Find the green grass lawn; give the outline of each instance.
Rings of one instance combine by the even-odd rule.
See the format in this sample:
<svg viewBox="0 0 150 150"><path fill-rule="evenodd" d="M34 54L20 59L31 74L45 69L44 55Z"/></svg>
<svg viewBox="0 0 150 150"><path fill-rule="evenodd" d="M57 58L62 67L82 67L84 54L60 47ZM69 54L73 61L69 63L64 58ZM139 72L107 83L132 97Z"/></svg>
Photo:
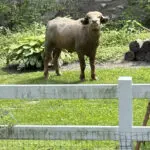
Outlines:
<svg viewBox="0 0 150 150"><path fill-rule="evenodd" d="M4 108L9 109L15 117L17 124L60 124L91 125L118 125L118 100L107 100L109 99L101 100L96 100L92 99L88 100L83 99L75 100L60 100L62 99L55 100L47 100L42 99L34 101L32 100L0 100L0 107L4 109ZM43 80L43 71L32 72L28 73L14 73L8 74L1 70L0 75L1 76L0 81L1 84L72 84L70 83L77 84L117 84L119 76L131 76L133 79L133 83L149 83L150 81L149 76L150 72L150 68L146 68L128 68L101 69L97 69L97 73L98 79L97 81L90 81L90 70L86 71L87 80L83 82L80 82L79 77L79 71L64 71L62 76L55 76L54 72L50 72L50 76L48 81ZM134 111L134 125L139 125L141 124L147 103L147 100L139 100L135 99L134 102L134 109L137 111Z"/></svg>
<svg viewBox="0 0 150 150"><path fill-rule="evenodd" d="M113 126L118 125L118 100L114 99L113 100L107 99L104 100L100 99L96 100L92 99L88 100L83 99L67 100L58 99L56 100L51 99L49 100L40 99L35 101L36 100L6 100L0 99L0 112L3 116L0 120L0 124L24 124L59 125L107 125L107 126L111 125ZM3 84L108 84L117 84L119 76L131 76L133 79L133 83L149 83L150 81L149 77L150 69L142 67L144 68L126 68L103 69L97 68L96 73L97 71L98 81L90 81L90 70L86 69L86 76L87 80L83 82L79 82L79 71L64 71L62 76L56 76L54 72L50 72L49 80L45 81L43 78L43 71L30 72L22 73L9 73L1 69L0 74L0 83ZM9 149L12 150L22 150L27 149L31 150L38 149L42 150L49 149L56 150L54 149L75 150L84 150L86 149L91 150L95 148L102 150L108 150L114 149L119 145L115 142L109 141L110 142L86 141L50 141L13 141L9 140L7 141L0 141L1 147L5 150ZM143 120L147 105L148 101L143 99L135 99L133 102L133 125L141 125Z"/></svg>
<svg viewBox="0 0 150 150"><path fill-rule="evenodd" d="M62 74L63 72L62 76L56 76L54 71L50 71L49 74L49 78L46 82L43 77L43 71L28 72L16 73L18 72L11 73L13 72L7 72L2 69L1 71L0 69L0 84L82 84L104 84L108 83L109 84L113 84L118 82L118 78L121 76L131 76L133 80L133 83L150 83L150 79L149 76L150 72L150 68L149 67L131 68L118 68L106 69L102 69L99 67L100 68L96 68L96 73L98 78L99 79L95 81L91 81L90 76L90 71L87 67L85 74L86 75L86 79L84 82L80 82L79 77L80 72L79 71L63 71Z"/></svg>

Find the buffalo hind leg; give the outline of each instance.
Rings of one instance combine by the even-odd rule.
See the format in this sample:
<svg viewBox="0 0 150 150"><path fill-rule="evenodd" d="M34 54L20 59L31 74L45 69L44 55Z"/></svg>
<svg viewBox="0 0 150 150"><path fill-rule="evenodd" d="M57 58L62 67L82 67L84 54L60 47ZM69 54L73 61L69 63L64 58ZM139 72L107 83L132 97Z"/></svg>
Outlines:
<svg viewBox="0 0 150 150"><path fill-rule="evenodd" d="M47 79L48 79L48 65L49 63L52 59L51 54L50 54L46 52L44 58L44 78Z"/></svg>
<svg viewBox="0 0 150 150"><path fill-rule="evenodd" d="M52 59L52 53L53 49L50 44L51 43L46 42L45 46L44 59L44 78L47 79L48 79L48 64Z"/></svg>
<svg viewBox="0 0 150 150"><path fill-rule="evenodd" d="M91 70L91 79L93 80L97 80L95 72L95 58L93 57L91 57L89 58Z"/></svg>
<svg viewBox="0 0 150 150"><path fill-rule="evenodd" d="M57 76L60 76L61 74L60 69L59 71L60 65L59 64L59 60L58 60L61 53L61 49L58 49L58 48L54 50L54 59L53 60L54 66Z"/></svg>

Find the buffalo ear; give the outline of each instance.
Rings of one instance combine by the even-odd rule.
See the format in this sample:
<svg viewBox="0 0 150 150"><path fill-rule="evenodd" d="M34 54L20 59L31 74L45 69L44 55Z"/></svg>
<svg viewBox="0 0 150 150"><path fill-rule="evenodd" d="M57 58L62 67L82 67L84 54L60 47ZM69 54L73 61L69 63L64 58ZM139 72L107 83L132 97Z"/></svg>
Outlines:
<svg viewBox="0 0 150 150"><path fill-rule="evenodd" d="M84 25L87 25L89 22L89 20L87 16L86 17L81 19L81 23Z"/></svg>
<svg viewBox="0 0 150 150"><path fill-rule="evenodd" d="M103 15L100 20L101 23L107 23L109 19L109 17L107 16L104 17Z"/></svg>

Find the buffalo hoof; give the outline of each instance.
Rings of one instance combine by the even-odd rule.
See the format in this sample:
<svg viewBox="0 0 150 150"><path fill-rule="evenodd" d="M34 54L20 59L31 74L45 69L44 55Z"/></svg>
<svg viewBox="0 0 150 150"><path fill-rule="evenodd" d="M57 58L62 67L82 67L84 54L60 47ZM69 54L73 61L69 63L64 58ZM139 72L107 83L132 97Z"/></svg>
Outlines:
<svg viewBox="0 0 150 150"><path fill-rule="evenodd" d="M85 76L84 75L80 75L80 81L85 81Z"/></svg>
<svg viewBox="0 0 150 150"><path fill-rule="evenodd" d="M80 78L80 80L81 82L85 81L85 78L81 78L83 79Z"/></svg>
<svg viewBox="0 0 150 150"><path fill-rule="evenodd" d="M63 74L60 72L56 72L56 74L57 76L61 76Z"/></svg>
<svg viewBox="0 0 150 150"><path fill-rule="evenodd" d="M95 76L92 76L91 79L92 80L96 80L99 79Z"/></svg>

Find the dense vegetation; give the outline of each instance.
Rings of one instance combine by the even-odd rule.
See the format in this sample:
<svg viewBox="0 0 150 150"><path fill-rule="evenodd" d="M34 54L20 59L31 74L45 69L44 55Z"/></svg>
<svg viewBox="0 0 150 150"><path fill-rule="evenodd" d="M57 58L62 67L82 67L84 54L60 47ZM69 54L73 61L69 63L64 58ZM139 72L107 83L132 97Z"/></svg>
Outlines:
<svg viewBox="0 0 150 150"><path fill-rule="evenodd" d="M35 22L41 23L46 23L47 20L52 18L56 15L63 15L63 14L72 16L77 17L81 17L81 13L78 9L79 5L78 0L69 0L61 1L61 3L56 3L56 0L28 0L1 0L0 3L0 26L8 27L8 28L12 30L16 30L19 28L23 28L26 26L30 25ZM135 19L147 26L150 26L149 24L150 18L150 2L147 0L128 0L128 5L127 9L123 12L123 17L122 15L121 19Z"/></svg>
<svg viewBox="0 0 150 150"><path fill-rule="evenodd" d="M57 8L55 1L55 0L34 0L33 1L29 0L1 0L0 3L0 11L1 17L0 26L8 27L8 28L12 30L16 30L19 28L21 28L29 25L33 23L34 22L40 22L44 21L42 20L45 14L50 11L55 11Z"/></svg>
<svg viewBox="0 0 150 150"><path fill-rule="evenodd" d="M12 33L9 29L6 36L1 34L0 41L0 45L1 65L2 63L13 64L19 64L17 68L19 70L26 68L32 69L37 68L41 68L43 65L43 58L44 42L44 38L45 26L41 24L37 23L35 23L27 29L16 33ZM128 45L130 41L140 38L143 39L149 38L149 32L144 31L140 26L140 25L142 25L135 21L129 21L124 21L124 25L119 29L109 29L109 24L102 28L102 35L100 41L100 45L97 50L97 63L99 63L109 61L114 61L123 59L124 55L125 52L128 51ZM78 61L76 53L67 54L64 50L61 55L61 59L62 59L64 64L71 62Z"/></svg>
<svg viewBox="0 0 150 150"><path fill-rule="evenodd" d="M43 0L45 1L37 0L32 1L30 0L0 0L0 18L1 16L0 25L0 55L1 63L14 64L18 63L17 69L21 70L24 68L42 68L43 62L44 39L45 27L46 20L53 18L61 12L65 11L69 15L77 9L78 5L77 1L67 0L61 3L58 3L54 0ZM150 6L147 2L143 0L138 1L129 1L129 7L123 12L121 16L121 20L111 22L104 27L100 45L98 49L97 56L97 62L112 61L120 59L123 59L123 55L125 51L128 51L128 43L132 40L139 38L144 39L149 37L148 33L141 29L142 24L149 26ZM77 60L77 57L74 53L70 54L62 52L61 58L64 63L72 62ZM138 7L143 8L138 11L134 10ZM77 11L76 16L80 16L79 12Z"/></svg>
<svg viewBox="0 0 150 150"><path fill-rule="evenodd" d="M128 0L129 6L125 12L124 11L124 16L125 14L126 18L135 19L139 21L145 25L145 26L150 27L150 1L148 0Z"/></svg>

